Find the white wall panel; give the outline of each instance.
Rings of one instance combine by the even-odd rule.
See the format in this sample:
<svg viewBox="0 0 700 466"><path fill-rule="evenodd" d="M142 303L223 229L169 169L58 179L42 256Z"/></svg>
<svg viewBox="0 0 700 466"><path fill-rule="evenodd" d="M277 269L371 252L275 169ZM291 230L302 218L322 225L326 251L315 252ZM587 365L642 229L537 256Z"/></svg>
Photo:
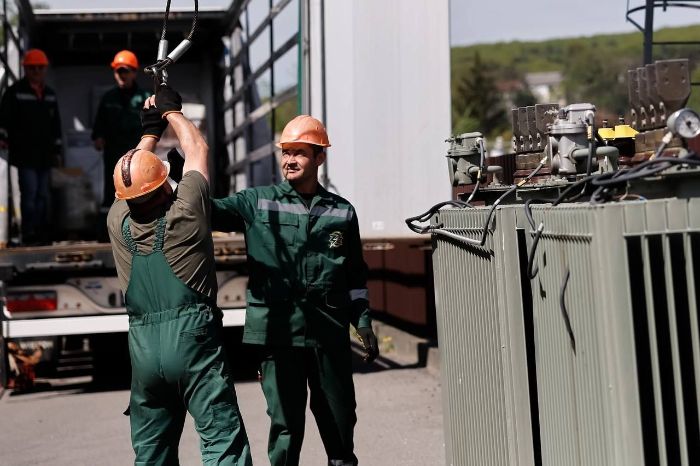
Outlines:
<svg viewBox="0 0 700 466"><path fill-rule="evenodd" d="M443 158L447 148L444 141L450 134L450 108L448 0L361 0L349 2L325 2L327 124L333 146L329 151L329 177L334 188L357 207L363 237L392 237L413 235L405 226L404 219L423 211L435 203L448 199L451 195ZM312 94L312 103L319 98ZM320 64L312 62L312 69Z"/></svg>

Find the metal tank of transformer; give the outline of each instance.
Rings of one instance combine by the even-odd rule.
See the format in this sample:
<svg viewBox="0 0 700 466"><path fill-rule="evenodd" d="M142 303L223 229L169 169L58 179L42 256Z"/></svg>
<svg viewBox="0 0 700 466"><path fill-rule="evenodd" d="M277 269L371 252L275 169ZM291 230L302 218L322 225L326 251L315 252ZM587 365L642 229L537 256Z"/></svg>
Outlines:
<svg viewBox="0 0 700 466"><path fill-rule="evenodd" d="M539 179L526 179L516 186L499 188L505 193L515 193L515 200L484 207L451 201L452 208L432 211L431 224L437 317L441 356L447 464L613 466L700 465L700 326L698 312L700 305L700 169L697 157L675 147L700 134L700 116L686 109L665 115L666 104L655 107L648 105L642 114L665 120L667 127L653 130L662 134L651 158L672 154L677 160L662 171L646 171L632 182L605 172L616 170L619 151L640 135L622 122L608 131L596 132L592 104L575 104L562 108L545 130L552 172ZM600 180L623 180L627 189L612 197L594 197L595 202L529 205L530 219L520 203L568 185L597 171ZM477 172L481 160L474 149L460 153L464 175ZM514 149L521 158L534 150L529 129L514 139ZM495 197L491 191L475 198L492 202ZM596 147L593 135L600 135L604 145ZM456 169L450 173L451 185L459 178ZM624 164L631 167L638 153ZM529 121L518 121L519 130ZM448 159L458 154L451 149Z"/></svg>
<svg viewBox="0 0 700 466"><path fill-rule="evenodd" d="M520 205L499 206L489 218L490 207L440 210L430 219L434 228L475 241L488 228L483 248L439 234L433 234L433 259L448 464L613 466L698 465L698 375L700 371L700 331L698 325L700 259L700 170L666 174L663 179L641 182L639 191L664 198L595 205L586 203L532 206L534 222L543 224L543 233L533 257L539 271L531 282L526 276L527 256L533 242Z"/></svg>

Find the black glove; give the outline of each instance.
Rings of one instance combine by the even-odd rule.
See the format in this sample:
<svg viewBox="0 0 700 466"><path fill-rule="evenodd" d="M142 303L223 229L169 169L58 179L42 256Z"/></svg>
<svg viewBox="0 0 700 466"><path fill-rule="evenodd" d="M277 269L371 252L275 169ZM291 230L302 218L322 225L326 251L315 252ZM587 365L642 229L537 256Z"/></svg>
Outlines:
<svg viewBox="0 0 700 466"><path fill-rule="evenodd" d="M167 159L170 165L169 177L178 184L181 181L183 173L184 159L176 148L174 148L169 151L167 155Z"/></svg>
<svg viewBox="0 0 700 466"><path fill-rule="evenodd" d="M168 122L162 118L161 113L156 107L152 106L147 109L142 108L140 114L142 129L142 138L148 136L153 137L159 140L168 125Z"/></svg>
<svg viewBox="0 0 700 466"><path fill-rule="evenodd" d="M155 96L155 104L162 117L164 117L169 113L181 113L182 109L182 98L175 90L166 84L158 86Z"/></svg>
<svg viewBox="0 0 700 466"><path fill-rule="evenodd" d="M376 359L379 354L379 351L377 339L371 327L365 327L361 328L358 328L357 331L365 350L364 361L368 363L372 362Z"/></svg>

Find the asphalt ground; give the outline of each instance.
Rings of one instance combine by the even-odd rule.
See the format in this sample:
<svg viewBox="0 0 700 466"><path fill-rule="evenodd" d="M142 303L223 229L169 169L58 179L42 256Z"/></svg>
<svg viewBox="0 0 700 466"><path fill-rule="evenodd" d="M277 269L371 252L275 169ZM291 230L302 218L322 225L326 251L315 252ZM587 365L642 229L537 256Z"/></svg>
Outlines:
<svg viewBox="0 0 700 466"><path fill-rule="evenodd" d="M67 466L104 466L133 464L133 452L130 445L128 418L122 414L128 403L129 391L123 387L98 387L83 378L56 381L50 386L44 386L31 393L18 394L7 390L0 398L0 466L42 465ZM392 465L418 466L443 465L445 461L439 377L424 368L397 366L394 362L386 360L368 366L356 358L354 379L356 390L358 423L355 430L356 453L361 465ZM255 464L269 464L266 453L269 422L266 412L266 406L259 383L249 376L236 383L237 396L248 434ZM326 465L326 457L312 414L307 410L306 432L301 457L301 465ZM201 465L198 442L192 419L188 416L180 446L181 465Z"/></svg>

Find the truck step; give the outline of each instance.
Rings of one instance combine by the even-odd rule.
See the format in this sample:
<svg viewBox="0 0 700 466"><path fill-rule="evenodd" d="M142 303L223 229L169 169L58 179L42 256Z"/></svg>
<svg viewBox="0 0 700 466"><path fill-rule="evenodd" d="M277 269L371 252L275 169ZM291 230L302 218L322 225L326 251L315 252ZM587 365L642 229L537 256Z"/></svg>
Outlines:
<svg viewBox="0 0 700 466"><path fill-rule="evenodd" d="M60 353L60 357L69 356L87 355L91 354L91 351L87 351L83 349L74 349L70 350L66 349L62 349Z"/></svg>
<svg viewBox="0 0 700 466"><path fill-rule="evenodd" d="M93 357L91 356L80 356L82 357L78 357L64 358L62 357L58 359L57 364L60 366L67 364L73 364L81 362L87 362L92 363L93 361Z"/></svg>
<svg viewBox="0 0 700 466"><path fill-rule="evenodd" d="M57 368L54 377L58 379L62 379L72 377L80 377L85 376L92 375L93 370L93 366L75 366L71 367L61 367Z"/></svg>

